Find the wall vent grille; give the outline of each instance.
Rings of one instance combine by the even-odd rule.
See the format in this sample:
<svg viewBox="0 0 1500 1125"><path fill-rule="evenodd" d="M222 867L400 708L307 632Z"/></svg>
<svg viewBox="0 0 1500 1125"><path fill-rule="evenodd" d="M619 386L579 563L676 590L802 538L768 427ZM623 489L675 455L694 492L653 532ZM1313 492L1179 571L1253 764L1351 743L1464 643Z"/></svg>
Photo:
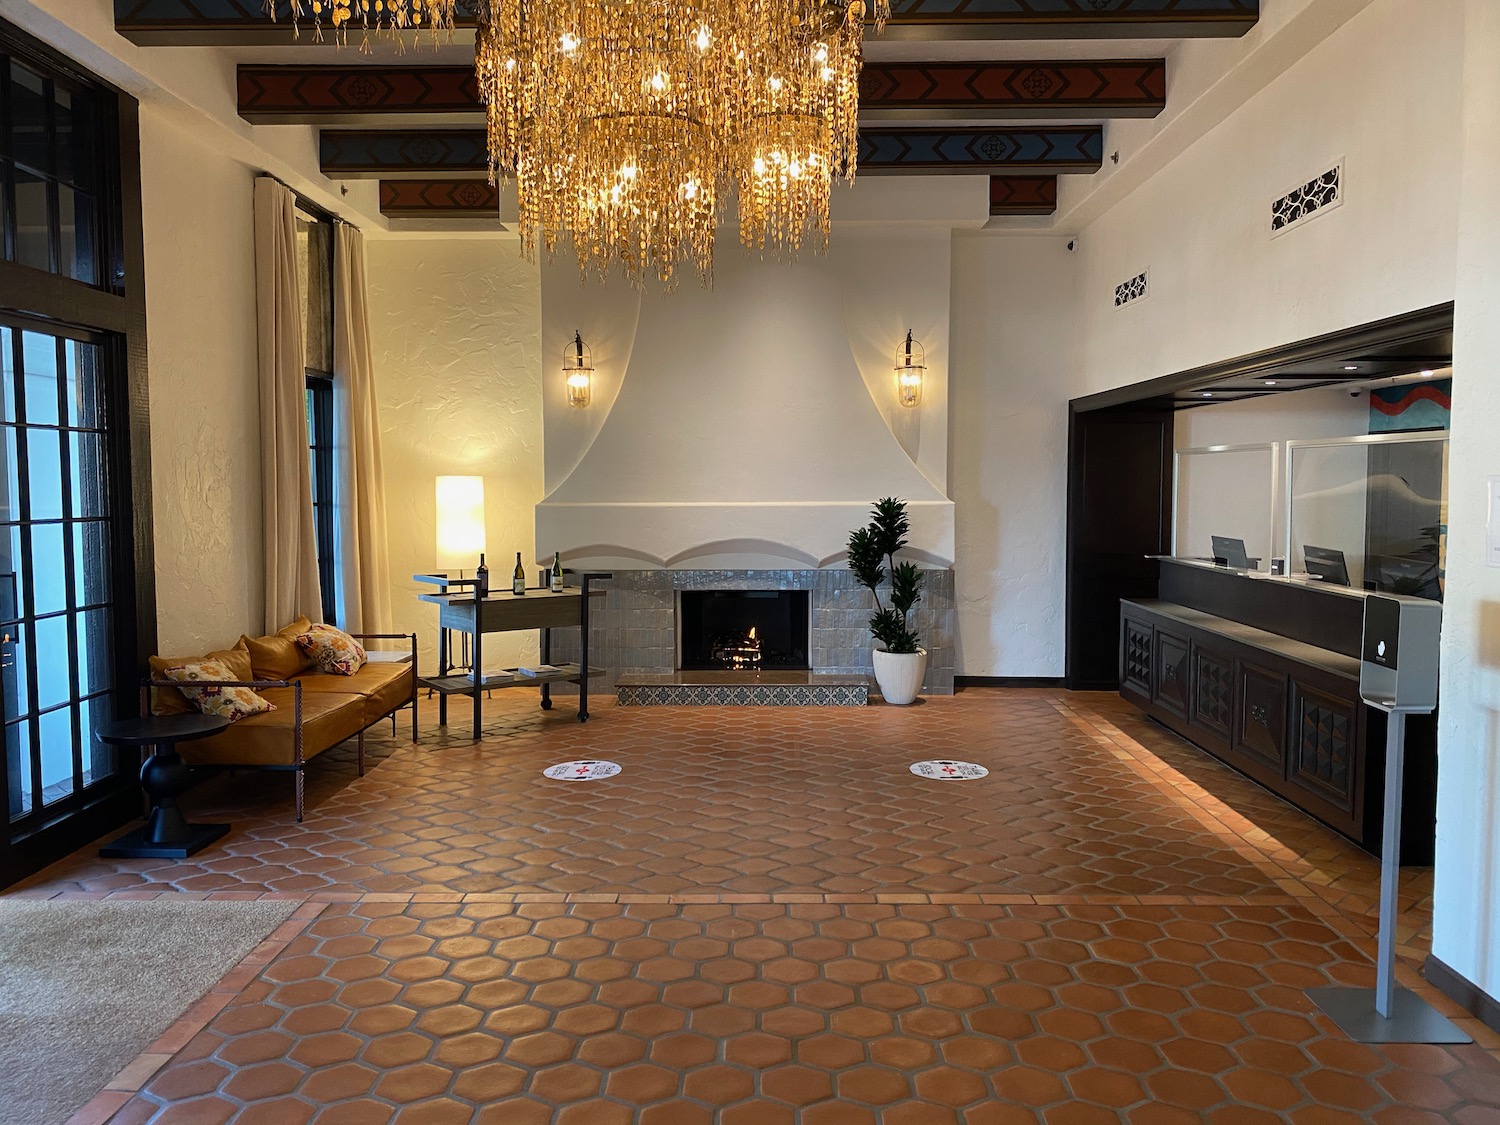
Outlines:
<svg viewBox="0 0 1500 1125"><path fill-rule="evenodd" d="M1271 206L1271 236L1278 236L1340 205L1344 200L1342 160L1338 160L1331 168L1275 200Z"/></svg>
<svg viewBox="0 0 1500 1125"><path fill-rule="evenodd" d="M1149 285L1148 270L1143 270L1132 278L1116 286L1114 294L1114 306L1118 308L1145 298L1149 295Z"/></svg>

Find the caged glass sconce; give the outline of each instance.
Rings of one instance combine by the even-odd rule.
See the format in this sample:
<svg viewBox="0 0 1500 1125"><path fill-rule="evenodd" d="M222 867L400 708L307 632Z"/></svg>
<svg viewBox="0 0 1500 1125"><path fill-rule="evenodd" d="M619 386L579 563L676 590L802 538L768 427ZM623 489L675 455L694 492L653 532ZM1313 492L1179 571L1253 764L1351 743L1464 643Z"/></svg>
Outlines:
<svg viewBox="0 0 1500 1125"><path fill-rule="evenodd" d="M575 340L565 347L563 365L568 406L582 408L590 404L593 368L590 351L584 344L579 333L575 331Z"/></svg>
<svg viewBox="0 0 1500 1125"><path fill-rule="evenodd" d="M921 345L913 340L913 333L909 329L902 348L898 350L896 367L898 398L902 407L915 407L920 404L925 370L925 352Z"/></svg>

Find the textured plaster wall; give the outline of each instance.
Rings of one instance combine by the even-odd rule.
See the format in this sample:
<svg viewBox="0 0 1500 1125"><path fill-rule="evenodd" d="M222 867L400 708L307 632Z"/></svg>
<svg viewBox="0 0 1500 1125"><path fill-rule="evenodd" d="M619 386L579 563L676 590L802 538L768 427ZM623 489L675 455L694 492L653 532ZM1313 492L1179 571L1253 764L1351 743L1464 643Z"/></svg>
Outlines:
<svg viewBox="0 0 1500 1125"><path fill-rule="evenodd" d="M535 584L533 510L543 494L540 286L536 267L521 260L515 244L492 240L441 238L367 242L372 347L378 388L386 484L394 619L399 630L419 632L425 669L435 662L437 608L415 600L420 587L410 576L435 569L435 477L450 474L483 476L485 485L488 555L493 583L506 585L519 550ZM487 640L485 665L494 668L536 656L535 632Z"/></svg>
<svg viewBox="0 0 1500 1125"><path fill-rule="evenodd" d="M1494 997L1500 997L1500 567L1486 565L1487 479L1500 474L1500 444L1496 440L1496 419L1500 417L1500 280L1500 72L1500 6L1489 0L1469 0L1465 7L1463 172L1459 221L1461 237L1457 279L1454 369L1455 383L1450 452L1449 545L1443 633L1434 937L1433 954Z"/></svg>
<svg viewBox="0 0 1500 1125"><path fill-rule="evenodd" d="M207 146L173 118L148 103L142 106L142 165L159 651L186 656L229 644L261 621L263 600L251 169Z"/></svg>
<svg viewBox="0 0 1500 1125"><path fill-rule="evenodd" d="M1375 0L1080 235L1083 366L1072 393L1084 394L1209 363L1453 299L1456 249L1461 68L1454 64L1463 54L1462 4L1448 0ZM1273 240L1268 232L1271 201L1331 166L1344 159L1345 204ZM1149 266L1151 295L1122 308L1113 307L1113 287Z"/></svg>
<svg viewBox="0 0 1500 1125"><path fill-rule="evenodd" d="M1063 639L1067 402L1079 355L1074 297L1078 262L1057 236L1004 237L957 234L952 239L952 495L955 505L958 675L974 676L1060 676L1063 671Z"/></svg>

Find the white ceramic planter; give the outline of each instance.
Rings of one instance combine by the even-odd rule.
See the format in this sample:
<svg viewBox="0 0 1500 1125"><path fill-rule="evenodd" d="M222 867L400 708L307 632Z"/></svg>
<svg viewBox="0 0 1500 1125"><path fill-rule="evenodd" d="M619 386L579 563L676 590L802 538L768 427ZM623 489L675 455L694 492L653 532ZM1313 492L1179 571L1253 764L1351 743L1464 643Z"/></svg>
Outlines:
<svg viewBox="0 0 1500 1125"><path fill-rule="evenodd" d="M911 703L920 695L928 653L920 647L916 653L893 653L876 647L873 651L874 674L884 702L895 705L906 705Z"/></svg>

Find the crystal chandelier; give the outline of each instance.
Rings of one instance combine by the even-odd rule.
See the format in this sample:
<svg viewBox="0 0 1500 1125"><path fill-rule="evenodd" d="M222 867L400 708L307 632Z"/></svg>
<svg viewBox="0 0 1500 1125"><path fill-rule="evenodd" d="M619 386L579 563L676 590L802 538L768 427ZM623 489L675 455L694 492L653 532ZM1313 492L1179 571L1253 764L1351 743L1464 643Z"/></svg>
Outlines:
<svg viewBox="0 0 1500 1125"><path fill-rule="evenodd" d="M481 99L487 106L490 173L516 177L523 250L532 257L538 237L550 256L568 236L583 273L603 277L616 263L636 285L652 274L670 287L680 262L690 262L708 284L722 199L737 192L741 241L755 251L790 257L806 242L826 249L830 187L834 176L853 178L856 163L858 86L864 11L862 0L491 0L477 5L476 68ZM886 16L885 0L877 0L877 21Z"/></svg>
<svg viewBox="0 0 1500 1125"><path fill-rule="evenodd" d="M691 263L706 286L710 282L716 231L728 196L736 197L741 242L756 253L792 258L803 245L826 251L833 178L852 180L856 171L858 91L865 6L863 0L466 0L476 19L476 72L480 97L486 108L490 174L516 178L523 252L533 258L538 238L550 257L565 237L571 240L582 273L604 277L616 264L638 286L651 274L670 288L680 263ZM425 27L436 33L453 28L455 0L264 0L273 19L277 2L290 4L294 20L309 16L319 36L328 25L343 43L351 29L400 32ZM877 27L889 16L889 0L872 0Z"/></svg>

